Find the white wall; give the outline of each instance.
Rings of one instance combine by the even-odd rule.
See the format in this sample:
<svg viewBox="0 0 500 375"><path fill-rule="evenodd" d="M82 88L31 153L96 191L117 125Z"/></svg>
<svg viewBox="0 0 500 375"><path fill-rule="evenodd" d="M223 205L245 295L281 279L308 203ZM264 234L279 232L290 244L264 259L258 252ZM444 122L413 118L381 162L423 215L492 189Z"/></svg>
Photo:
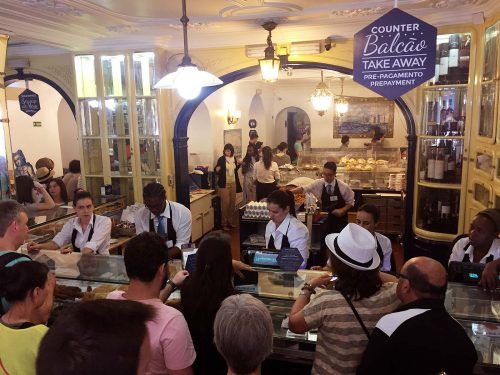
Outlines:
<svg viewBox="0 0 500 375"><path fill-rule="evenodd" d="M188 152L189 158L188 162L189 170L192 171L197 166L208 166L210 170L214 164L212 131L212 123L208 108L205 103L201 103L191 117L187 132L189 140L189 145Z"/></svg>
<svg viewBox="0 0 500 375"><path fill-rule="evenodd" d="M59 93L44 82L34 80L29 82L29 88L39 95L41 110L32 117L20 111L18 96L25 88L24 82L17 82L6 88L12 148L13 152L21 148L26 158L34 167L37 160L43 157L47 157L53 160L55 165L55 176L61 176L70 159L79 159L76 122L67 104ZM33 127L34 120L42 123L41 127Z"/></svg>

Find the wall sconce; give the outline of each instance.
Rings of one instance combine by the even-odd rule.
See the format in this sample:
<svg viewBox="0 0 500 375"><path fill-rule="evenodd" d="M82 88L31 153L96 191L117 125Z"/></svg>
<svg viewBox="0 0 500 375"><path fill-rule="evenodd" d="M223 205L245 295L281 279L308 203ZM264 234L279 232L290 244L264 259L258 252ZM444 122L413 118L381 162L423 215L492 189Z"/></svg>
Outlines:
<svg viewBox="0 0 500 375"><path fill-rule="evenodd" d="M228 125L235 125L241 117L241 111L235 110L228 110L227 115L227 121Z"/></svg>

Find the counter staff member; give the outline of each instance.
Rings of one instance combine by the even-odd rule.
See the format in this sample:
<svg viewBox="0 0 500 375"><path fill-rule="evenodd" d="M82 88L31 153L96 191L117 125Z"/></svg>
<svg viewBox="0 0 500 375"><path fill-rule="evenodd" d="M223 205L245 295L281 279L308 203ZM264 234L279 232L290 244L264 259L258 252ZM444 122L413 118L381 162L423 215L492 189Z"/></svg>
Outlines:
<svg viewBox="0 0 500 375"><path fill-rule="evenodd" d="M499 237L500 229L500 210L491 208L479 212L474 218L470 225L469 236L458 240L454 246L450 257L449 262L455 261L462 262L487 263L500 258L500 241Z"/></svg>
<svg viewBox="0 0 500 375"><path fill-rule="evenodd" d="M309 254L309 232L306 226L295 217L295 209L294 196L290 191L280 190L276 190L267 197L267 204L269 215L271 219L266 226L265 238L267 249L297 248L302 256L304 261L300 268L305 268Z"/></svg>
<svg viewBox="0 0 500 375"><path fill-rule="evenodd" d="M182 245L190 243L192 227L192 219L190 210L181 204L176 202L166 200L166 192L162 184L154 182L145 186L143 190L143 197L145 206L140 208L136 213L134 218L137 234L144 232L156 232L164 238L168 249L168 256L170 259L175 258L180 258L182 254L181 249Z"/></svg>
<svg viewBox="0 0 500 375"><path fill-rule="evenodd" d="M358 208L356 216L356 223L370 232L375 237L377 245L377 252L381 260L381 264L380 271L391 271L391 262L392 246L389 238L375 231L380 218L380 211L375 205L365 204Z"/></svg>
<svg viewBox="0 0 500 375"><path fill-rule="evenodd" d="M28 251L41 250L56 250L60 249L61 253L81 252L84 255L94 254L105 255L109 255L109 243L111 236L111 220L109 217L93 214L94 206L92 196L88 191L79 191L74 194L73 206L76 212L76 217L69 219L65 224L60 232L54 237L52 241L40 244L32 243L28 244ZM62 247L68 243L72 243L72 248L68 246Z"/></svg>

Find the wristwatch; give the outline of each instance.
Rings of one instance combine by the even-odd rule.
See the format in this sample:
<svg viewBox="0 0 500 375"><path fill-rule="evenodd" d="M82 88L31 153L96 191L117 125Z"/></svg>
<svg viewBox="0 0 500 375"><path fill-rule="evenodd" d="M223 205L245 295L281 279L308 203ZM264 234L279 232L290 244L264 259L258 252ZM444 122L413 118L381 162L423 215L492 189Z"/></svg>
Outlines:
<svg viewBox="0 0 500 375"><path fill-rule="evenodd" d="M177 288L178 290L178 287L173 281L169 279L167 282L167 285L170 285L172 289L172 292L176 290Z"/></svg>

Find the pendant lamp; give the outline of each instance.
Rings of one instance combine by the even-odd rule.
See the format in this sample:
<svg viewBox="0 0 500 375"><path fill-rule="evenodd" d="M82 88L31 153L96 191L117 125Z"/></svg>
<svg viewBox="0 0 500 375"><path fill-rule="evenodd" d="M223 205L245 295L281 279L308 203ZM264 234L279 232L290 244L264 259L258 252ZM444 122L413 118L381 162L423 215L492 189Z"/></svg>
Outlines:
<svg viewBox="0 0 500 375"><path fill-rule="evenodd" d="M341 92L340 96L336 97L335 100L335 104L336 112L341 116L343 116L348 110L348 103L347 99L343 96L343 91L344 77L340 77L341 83Z"/></svg>
<svg viewBox="0 0 500 375"><path fill-rule="evenodd" d="M313 108L317 111L320 116L323 116L330 107L332 102L333 95L326 85L323 80L323 70L321 70L321 81L316 87L314 91L311 96L311 101Z"/></svg>
<svg viewBox="0 0 500 375"><path fill-rule="evenodd" d="M199 70L197 66L191 62L191 59L188 54L188 48L187 25L189 20L186 14L186 0L182 0L182 10L183 14L180 20L183 25L184 55L181 63L175 72L167 74L157 82L154 86L155 89L177 89L179 95L187 100L193 99L197 97L201 91L202 87L219 85L223 83L219 78L208 72Z"/></svg>
<svg viewBox="0 0 500 375"><path fill-rule="evenodd" d="M280 60L277 58L275 58L275 52L271 37L272 37L271 32L276 28L277 24L271 21L263 24L262 27L267 30L269 34L267 38L267 46L265 49L265 55L264 59L259 59L259 63L263 80L267 82L272 82L277 81L280 67Z"/></svg>

